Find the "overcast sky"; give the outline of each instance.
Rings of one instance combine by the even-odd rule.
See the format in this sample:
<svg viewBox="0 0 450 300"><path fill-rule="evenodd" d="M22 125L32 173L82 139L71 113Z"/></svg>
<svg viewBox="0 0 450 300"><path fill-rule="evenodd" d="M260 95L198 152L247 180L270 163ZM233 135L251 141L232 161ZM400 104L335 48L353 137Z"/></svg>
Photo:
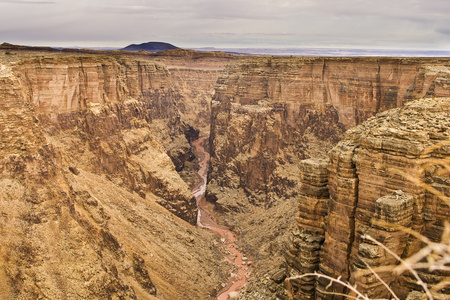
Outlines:
<svg viewBox="0 0 450 300"><path fill-rule="evenodd" d="M0 0L0 41L26 45L70 46L110 46L123 47L131 43L154 41L168 42L180 47L268 47L272 48L287 47L340 47L414 49L431 49L450 50L450 0L244 0L56 0Z"/></svg>

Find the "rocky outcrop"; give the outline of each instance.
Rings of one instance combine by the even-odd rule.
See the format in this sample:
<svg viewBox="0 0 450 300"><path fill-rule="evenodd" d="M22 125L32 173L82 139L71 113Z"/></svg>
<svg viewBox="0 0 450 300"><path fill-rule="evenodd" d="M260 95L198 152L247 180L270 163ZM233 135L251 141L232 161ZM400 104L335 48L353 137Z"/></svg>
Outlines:
<svg viewBox="0 0 450 300"><path fill-rule="evenodd" d="M425 96L445 97L450 95L450 63L448 59L349 58L262 58L258 57L238 61L227 66L218 81L212 104L211 145L211 171L209 189L210 199L218 198L213 195L220 188L242 188L252 202L271 206L277 199L295 196L299 183L297 179L299 161L311 157L325 157L327 152L342 138L344 130L356 125L379 112L400 106L410 100Z"/></svg>
<svg viewBox="0 0 450 300"><path fill-rule="evenodd" d="M173 150L176 146L185 153L189 153L189 146L184 136L187 126L181 122L175 100L178 94L173 87L169 73L163 66L152 63L107 57L48 57L18 61L14 69L24 93L41 125L49 136L67 152L78 152L74 159L79 161L74 163L88 166L91 172L106 173L112 181L128 187L144 196L148 191L161 197L161 204L177 215L194 224L196 219L195 200L182 180L168 174L173 173L173 164L161 146L163 140L168 146L166 152L174 157L181 169L183 165L183 156ZM85 161L88 157L92 158L89 163ZM75 137L68 139L68 135Z"/></svg>
<svg viewBox="0 0 450 300"><path fill-rule="evenodd" d="M258 266L259 275L271 274L274 268L281 263L282 256L291 255L291 261L299 249L318 247L319 242L308 242L309 237L305 235L290 236L296 215L296 199L305 196L301 185L302 160L310 158L328 159L328 153L344 135L345 130L387 109L400 106L411 100L428 95L437 97L450 96L450 63L449 59L395 58L307 58L251 57L230 63L219 78L212 104L211 133L210 137L211 163L207 189L207 197L223 215L223 220L241 233L241 245ZM329 222L338 226L327 231L329 252L321 254L321 259L329 261L319 266L327 274L340 276L339 272L349 273L348 255L351 251L351 242L354 238L354 226L358 226L356 219L360 211L355 209L359 201L357 186L361 180L356 171L353 158L356 145L349 143L340 145L341 150L334 153L330 159L339 172L330 170L330 191L345 191L346 197L333 195L327 202L337 210L328 214ZM310 256L304 250L295 262L311 260L315 262L312 249ZM286 250L283 243L288 243L291 238L297 243L291 248ZM307 295L305 281L302 297ZM379 194L377 199L393 191L389 190L384 194ZM309 281L310 288L316 283ZM310 269L318 267L313 263Z"/></svg>
<svg viewBox="0 0 450 300"><path fill-rule="evenodd" d="M186 222L196 223L195 201L186 184L181 180L162 140L168 144L172 141L188 147L184 132L189 129L181 118L175 102L179 94L173 86L169 71L160 64L111 56L47 54L36 57L36 53L12 54L0 54L0 236L0 298L11 299L63 298L80 299L122 298L127 299L205 299L216 294L217 283L227 276L221 269L222 256L213 237Z"/></svg>
<svg viewBox="0 0 450 300"><path fill-rule="evenodd" d="M255 204L269 207L281 199L296 196L299 184L298 175L299 167L299 161L310 156L324 156L327 150L339 140L344 131L343 124L339 124L336 110L330 104L325 104L318 107L313 104L280 103L275 101L263 101L255 105L242 105L235 103L231 103L229 98L223 101L217 101L221 96L217 92L213 102L213 107L211 131L211 178L208 188L209 199L214 199L215 190L219 187L243 190L251 200Z"/></svg>
<svg viewBox="0 0 450 300"><path fill-rule="evenodd" d="M226 65L239 58L238 57L218 52L217 53L211 52L202 53L190 50L180 50L170 50L155 56L142 56L141 58L146 60L153 61L164 64L169 71L174 88L179 92L180 96L176 101L178 110L184 122L200 130L202 135L208 135L210 130L211 110L211 100L214 94L214 90L216 82Z"/></svg>
<svg viewBox="0 0 450 300"><path fill-rule="evenodd" d="M396 278L389 272L380 271L382 267L390 267L399 263L394 256L390 255L385 252L385 247L401 258L407 246L409 234L401 228L411 228L413 214L414 198L410 195L403 193L400 189L386 196L379 198L375 203L375 212L373 218L370 222L370 226L361 238L361 242L358 247L358 251L353 260L352 272L357 275L357 271L366 271L369 266L377 271L377 274L367 272L362 276L355 276L354 280L358 282L359 290L365 294L369 294L373 297L380 298L386 298L391 296L382 281L391 287ZM365 239L366 235L382 243L382 245L378 245L371 240Z"/></svg>
<svg viewBox="0 0 450 300"><path fill-rule="evenodd" d="M404 228L411 229L434 242L439 242L443 234L445 223L450 218L450 209L448 201L450 183L447 163L449 154L448 141L450 137L450 98L440 99L424 99L408 103L403 108L386 111L347 132L345 137L330 153L328 181L329 201L328 209L325 219L325 239L320 251L319 273L356 284L359 290L371 298L381 298L390 297L390 293L379 280L383 280L400 298L404 298L411 289L422 290L410 274L396 275L383 266L394 266L400 263L389 252L405 259L425 246ZM310 289L309 297L320 299L336 299L340 297L335 294L349 292L343 285L335 284L329 286L330 281L323 277L319 277L314 289ZM431 271L419 268L418 272L424 281L431 286L443 280L449 274L443 271ZM307 262L301 260L304 255L303 251L294 258L301 262L290 266L297 272L304 274L311 271ZM300 232L310 230L310 225L299 218L298 227ZM304 291L294 286L290 291L302 300L304 296ZM369 271L369 267L377 271L379 278ZM306 177L305 184L309 187L310 181ZM304 200L299 197L300 207ZM306 212L303 207L300 216ZM316 165L316 169L321 167L320 163ZM316 233L315 237L323 237Z"/></svg>
<svg viewBox="0 0 450 300"><path fill-rule="evenodd" d="M291 248L285 254L285 258L288 265L300 274L313 273L318 271L320 259L320 250L325 238L325 217L328 213L329 195L327 186L328 180L328 160L308 159L301 162L301 171L300 176L302 181L301 190L298 199L298 219L297 217L298 230L293 233ZM314 295L316 278L312 276L289 281L290 286L301 299L311 299Z"/></svg>
<svg viewBox="0 0 450 300"><path fill-rule="evenodd" d="M358 186L359 180L352 160L356 146L350 142L340 142L330 153L329 189L330 199L326 227L326 237L323 249L327 248L330 250L321 252L322 262L320 266L320 271L325 274L337 278L348 272L349 248L354 238L356 208L358 201ZM326 288L328 285L328 281L323 279L318 279L318 286L323 288L324 295L326 295ZM342 286L337 286L337 291L343 292ZM318 292L323 291L318 288Z"/></svg>

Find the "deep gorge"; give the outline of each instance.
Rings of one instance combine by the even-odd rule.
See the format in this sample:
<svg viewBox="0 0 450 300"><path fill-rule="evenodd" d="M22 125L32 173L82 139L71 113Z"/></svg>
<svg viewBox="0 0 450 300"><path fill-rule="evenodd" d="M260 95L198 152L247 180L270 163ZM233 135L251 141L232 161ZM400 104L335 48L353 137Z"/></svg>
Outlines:
<svg viewBox="0 0 450 300"><path fill-rule="evenodd" d="M401 241L409 246L395 248L400 255L417 252L420 245L407 235L378 227L370 222L375 210L388 210L388 206L375 207L378 199L400 190L405 194L405 224L436 242L440 237L449 214L449 207L398 175L389 175L385 165L394 166L408 174L418 159L424 159L423 149L448 140L448 103L450 95L450 60L445 58L309 58L241 57L215 53L203 54L181 50L159 55L121 55L20 50L0 50L0 189L0 229L3 239L0 250L0 295L13 299L22 297L67 298L204 299L214 298L234 267L223 260L226 250L217 235L196 227L197 207L190 189L196 181L196 159L190 144L200 135L208 135L211 160L206 195L217 219L231 228L238 236L237 244L252 261L252 280L238 299L249 299L285 297L331 299L322 289L329 284L322 280L292 280L287 286L283 278L317 270L328 275L358 281L355 271L373 246L361 237L364 232L393 237L392 244ZM448 174L436 166L423 179L448 196ZM418 288L404 276L389 283L403 294ZM376 114L424 97L430 100L374 118ZM446 159L449 150L445 147L427 153L425 158ZM361 286L368 294L383 295L384 290L366 282ZM384 255L378 255L379 264L385 264ZM439 274L429 280L437 280L446 274ZM336 292L346 291L333 286Z"/></svg>

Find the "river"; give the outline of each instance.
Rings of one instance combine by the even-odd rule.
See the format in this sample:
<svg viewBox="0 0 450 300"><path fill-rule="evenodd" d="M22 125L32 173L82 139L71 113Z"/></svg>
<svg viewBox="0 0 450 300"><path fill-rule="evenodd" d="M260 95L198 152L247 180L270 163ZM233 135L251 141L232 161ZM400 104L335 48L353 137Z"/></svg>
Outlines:
<svg viewBox="0 0 450 300"><path fill-rule="evenodd" d="M248 280L247 277L248 268L243 255L237 248L235 244L236 239L233 233L227 228L218 224L214 219L211 206L206 201L205 195L209 162L210 157L209 153L204 150L203 141L209 137L202 137L192 142L192 143L199 161L199 169L198 173L201 179L199 183L193 188L192 192L196 198L198 210L197 222L197 226L211 230L217 233L221 236L221 240L232 255L226 258L235 264L237 271L232 273L227 284L219 293L217 297L218 300L225 300L229 298L230 293L237 292L241 289Z"/></svg>

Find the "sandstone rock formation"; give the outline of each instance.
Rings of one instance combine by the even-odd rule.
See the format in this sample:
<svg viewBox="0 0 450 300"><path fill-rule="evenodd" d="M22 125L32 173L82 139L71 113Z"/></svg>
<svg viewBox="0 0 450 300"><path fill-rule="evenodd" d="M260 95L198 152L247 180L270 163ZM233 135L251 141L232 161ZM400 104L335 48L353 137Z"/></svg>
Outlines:
<svg viewBox="0 0 450 300"><path fill-rule="evenodd" d="M320 254L320 250L325 238L325 218L328 212L329 194L327 186L328 180L328 160L308 159L301 162L301 171L300 175L302 182L300 193L298 197L298 219L297 217L298 230L294 232L291 247L285 254L286 262L290 266L300 274L313 273L319 270ZM312 276L289 281L298 296L303 299L311 299L314 295L316 278Z"/></svg>
<svg viewBox="0 0 450 300"><path fill-rule="evenodd" d="M90 166L92 173L105 171L112 180L137 192L145 193L149 191L163 198L162 204L179 216L194 224L196 217L195 201L188 188L180 178L167 176L171 173L175 174L171 161L157 141L185 143L185 149L190 149L183 134L187 126L181 122L174 99L177 93L173 88L170 79L169 72L162 66L140 61L124 60L107 57L46 57L20 61L15 67L20 84L24 87L25 99L30 99L30 103L39 122L52 139L68 152L72 149L78 152L74 159L85 160L91 158L89 162L75 162ZM67 134L77 139L67 139Z"/></svg>
<svg viewBox="0 0 450 300"><path fill-rule="evenodd" d="M203 54L180 49L157 55L132 53L35 49L2 45L0 49L0 259L0 298L70 298L205 299L215 295L226 270L221 268L222 257L213 236L190 225L195 222L194 199L177 171L184 171L193 157L188 141L208 131L208 120L211 112L211 171L209 176L208 195L242 239L242 243L257 268L265 272L280 263L282 267L266 278L274 294L285 295L272 281L280 282L290 272L294 275L317 270L331 276L340 275L381 296L385 292L371 276L358 273L367 264L375 266L389 263L381 249L363 234L369 234L386 242L399 254L408 255L420 248L421 244L388 224L399 221L437 242L449 210L438 198L383 166L397 167L404 172L415 170L418 159L440 159L448 155L447 146L423 149L448 138L445 102L426 102L426 110L419 112L419 105L410 105L401 116L381 115L394 129L381 130L377 118L347 134L348 139L332 151L328 170L323 160L302 160L312 157L326 159L328 151L343 137L345 130L384 110L423 96L449 96L449 59L334 58L238 58L217 53ZM302 298L327 297L323 292L327 282L310 278L291 283L291 292ZM448 196L448 177L444 168L427 166L421 176L427 183ZM403 294L416 287L413 278L401 276L387 281ZM280 256L287 233L297 226L293 243L286 255L289 269ZM446 273L427 274L429 280L440 280ZM302 210L295 223L296 206ZM393 199L401 198L400 209ZM419 120L416 124L409 121L411 116ZM237 59L222 72L224 66Z"/></svg>
<svg viewBox="0 0 450 300"><path fill-rule="evenodd" d="M211 173L210 178L214 178L210 185L211 198L216 187L242 188L253 201L269 205L279 197L293 197L299 187L297 178L299 161L309 157L325 157L327 152L342 138L344 130L356 125L379 112L388 109L398 107L410 100L425 96L445 97L450 95L450 61L446 59L349 58L269 58L265 57L240 60L227 66L218 81L212 104L211 137Z"/></svg>
<svg viewBox="0 0 450 300"><path fill-rule="evenodd" d="M155 59L156 61L161 62L166 65L170 73L174 87L179 92L181 97L177 101L177 106L183 121L194 126L202 131L202 135L207 135L210 129L211 109L211 100L213 96L216 82L219 76L225 67L230 61L236 59L233 57L216 57L196 58L196 59L188 57L174 58L166 57L163 59Z"/></svg>
<svg viewBox="0 0 450 300"><path fill-rule="evenodd" d="M136 55L126 54L127 58L136 56L141 60L156 62L165 65L169 71L173 86L179 94L176 100L176 105L181 117L184 122L193 126L201 131L201 135L209 135L211 112L211 100L214 93L214 88L219 76L227 64L240 58L236 56L219 52L199 52L191 50L177 49L179 50L170 50L160 53L152 55Z"/></svg>
<svg viewBox="0 0 450 300"><path fill-rule="evenodd" d="M65 298L96 299L114 298L137 299L204 299L216 294L217 284L226 277L226 270L221 270L222 256L212 235L200 230L185 221L195 223L196 212L194 199L187 186L180 177L165 145L176 143L182 148L190 149L184 134L190 127L183 122L176 101L181 95L174 87L170 73L162 64L116 56L24 53L8 53L0 52L0 234L0 298L11 299ZM183 164L183 154L178 159Z"/></svg>
<svg viewBox="0 0 450 300"><path fill-rule="evenodd" d="M361 242L358 247L358 251L353 260L352 272L367 270L369 266L378 270L377 274L372 273L361 276L357 276L354 280L358 281L360 290L377 298L392 296L383 284L377 277L381 277L386 284L391 286L396 278L388 272L383 272L379 270L384 266L388 267L399 263L395 257L386 253L384 246L393 251L397 256L402 257L408 243L409 234L401 229L403 228L410 228L412 224L414 199L411 195L405 194L402 190L398 190L390 194L377 199L375 205L375 212L373 218L370 222L370 226L361 238ZM381 241L383 245L379 245L365 238L366 234L377 241Z"/></svg>
<svg viewBox="0 0 450 300"><path fill-rule="evenodd" d="M345 130L358 124L384 110L401 106L411 100L426 96L450 97L450 60L442 58L424 59L418 58L306 58L253 57L230 63L219 78L212 104L211 135L211 168L207 190L207 198L216 205L217 210L225 213L223 219L241 234L241 244L254 258L262 274L271 272L267 266L281 263L278 259L281 254L286 252L282 243L289 238L290 223L295 217L295 199L306 197L305 203L324 203L322 199L308 193L301 186L302 160L309 158L327 159L328 153L344 135ZM348 220L352 221L360 211L355 211L356 203L360 203L355 189L360 179L355 172L353 159L355 144L340 144L339 157L331 157L331 162L340 172L330 171L330 185L334 186L333 190L347 190L346 199L329 200L329 204L340 208L327 216L338 227L329 229L328 236L339 235L335 240L329 239L330 253L321 254L322 260L330 260L329 264L322 264L321 268L347 270L350 265L346 262L349 249L344 249L343 244L349 245L354 236L354 228L348 228ZM315 250L323 236L312 242L301 230L294 239L297 243L290 254L298 253L301 247L310 248L311 254L303 253L296 262L311 261L311 270L317 267ZM313 230L321 231L319 215Z"/></svg>
<svg viewBox="0 0 450 300"><path fill-rule="evenodd" d="M341 277L343 281L349 280L352 284L356 283L359 290L373 299L390 297L390 293L372 272L360 272L373 268L384 282L389 285L400 298L405 298L410 289L422 290L410 273L397 276L382 267L400 264L386 249L405 259L425 245L403 228L409 228L435 242L439 242L444 231L445 222L450 219L450 209L448 201L450 194L450 176L448 169L450 130L450 98L424 99L408 103L402 108L386 111L347 132L345 138L329 153L328 180L329 204L325 219L325 234L319 230L312 232L309 242L316 240L316 247L300 251L288 262L296 274L305 274L318 268L320 273L335 278ZM349 293L342 285L334 284L328 288L329 280L322 278L317 279L313 276L307 280L313 282L306 286L307 298L328 299L338 299L337 293ZM307 213L302 204L305 199L301 196L299 200L299 213L298 226L299 232L310 231L311 223L318 215ZM417 272L428 285L434 285L449 276L448 272L421 269ZM291 285L291 292L299 299L305 299L305 286L294 285L302 280L295 279ZM311 250L320 252L320 263L311 268L310 261L303 258L311 255ZM298 248L309 243L297 242L292 245ZM303 181L309 188L311 179L303 177ZM315 170L323 168L323 163L315 163ZM382 244L377 245L369 236Z"/></svg>

